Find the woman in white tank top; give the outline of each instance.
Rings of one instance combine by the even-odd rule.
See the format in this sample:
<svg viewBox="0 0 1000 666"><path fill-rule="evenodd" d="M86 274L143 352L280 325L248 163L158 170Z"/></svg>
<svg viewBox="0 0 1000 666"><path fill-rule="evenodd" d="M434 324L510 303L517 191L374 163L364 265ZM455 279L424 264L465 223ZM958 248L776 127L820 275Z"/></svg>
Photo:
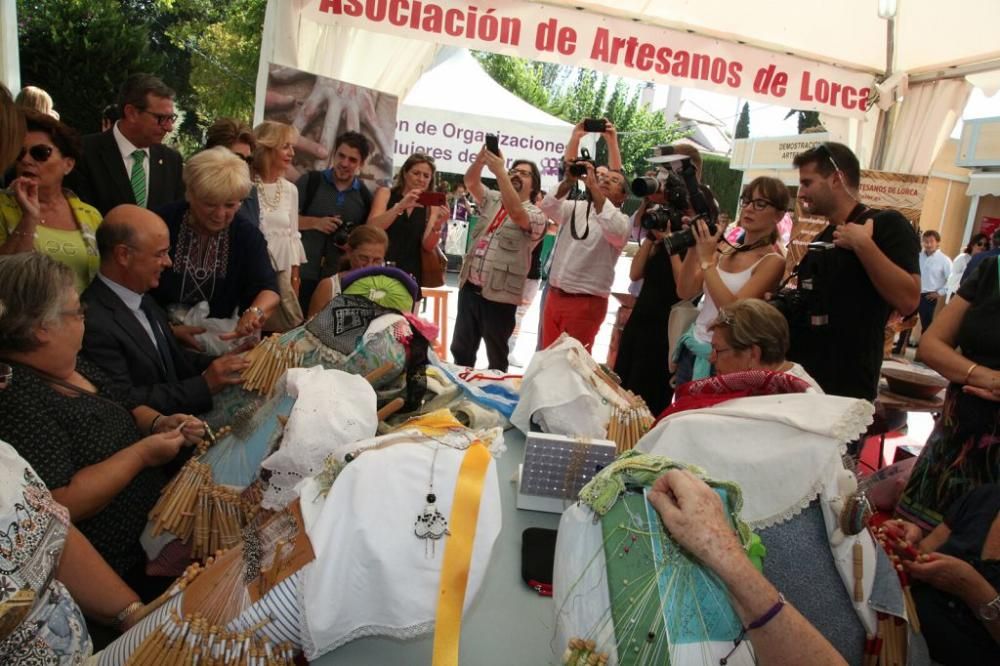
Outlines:
<svg viewBox="0 0 1000 666"><path fill-rule="evenodd" d="M789 191L779 179L758 176L744 189L738 225L746 231L740 246L732 246L721 240L724 230L720 225L716 234L710 234L704 221L698 220L693 228L697 244L687 252L677 287L679 297L685 299L704 293L700 314L692 326L679 342L676 353L678 384L711 375L711 334L707 328L715 321L719 309L737 300L748 298L761 298L776 287L784 273L785 259L777 244L778 236L777 227L790 202Z"/></svg>

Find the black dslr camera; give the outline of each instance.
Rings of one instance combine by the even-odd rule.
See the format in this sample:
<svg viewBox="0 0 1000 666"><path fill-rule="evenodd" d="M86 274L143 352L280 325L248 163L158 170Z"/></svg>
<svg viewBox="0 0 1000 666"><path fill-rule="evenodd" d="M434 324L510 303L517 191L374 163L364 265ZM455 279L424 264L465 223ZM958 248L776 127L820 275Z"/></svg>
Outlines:
<svg viewBox="0 0 1000 666"><path fill-rule="evenodd" d="M829 325L829 300L832 290L834 269L831 261L834 244L827 242L814 242L809 244L807 253L769 302L783 314L791 328L823 328ZM786 287L787 282L793 278L797 278L797 288Z"/></svg>
<svg viewBox="0 0 1000 666"><path fill-rule="evenodd" d="M676 254L695 244L695 238L692 229L683 226L682 219L689 209L696 211L696 218L705 219L710 233L716 233L715 219L697 180L696 169L688 156L675 152L672 146L656 146L650 161L659 164L656 177L636 177L630 185L635 196L648 197L661 194L664 202L647 211L641 220L642 228L648 231L671 231L662 241L669 254Z"/></svg>
<svg viewBox="0 0 1000 666"><path fill-rule="evenodd" d="M362 221L353 220L355 221L343 221L340 227L337 228L330 237L332 242L336 245L341 247L347 245L349 236L352 231L366 222Z"/></svg>
<svg viewBox="0 0 1000 666"><path fill-rule="evenodd" d="M587 169L584 163L594 164L593 160L588 150L585 147L580 150L580 157L567 167L570 174L578 178L586 176L587 172Z"/></svg>

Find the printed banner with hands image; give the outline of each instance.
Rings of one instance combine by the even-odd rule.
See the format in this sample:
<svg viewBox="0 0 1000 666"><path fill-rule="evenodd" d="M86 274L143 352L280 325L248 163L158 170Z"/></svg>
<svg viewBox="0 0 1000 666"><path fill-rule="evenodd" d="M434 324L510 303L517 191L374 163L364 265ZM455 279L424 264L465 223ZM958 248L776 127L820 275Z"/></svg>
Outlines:
<svg viewBox="0 0 1000 666"><path fill-rule="evenodd" d="M293 125L300 133L294 160L286 177L293 182L308 170L322 170L331 166L334 155L334 143L337 136L347 131L358 131L369 140L372 150L361 172L362 179L388 185L393 171L394 139L398 104L398 97L371 89L288 67L270 64L265 104L264 118Z"/></svg>

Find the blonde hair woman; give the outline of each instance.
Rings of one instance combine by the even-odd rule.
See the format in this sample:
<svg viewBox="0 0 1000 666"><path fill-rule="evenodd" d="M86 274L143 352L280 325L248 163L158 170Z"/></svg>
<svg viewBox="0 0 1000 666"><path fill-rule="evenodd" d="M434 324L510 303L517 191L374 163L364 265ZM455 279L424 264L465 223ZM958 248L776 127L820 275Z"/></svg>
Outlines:
<svg viewBox="0 0 1000 666"><path fill-rule="evenodd" d="M210 318L228 319L239 313L239 319L230 337L238 338L260 330L280 301L276 276L269 255L265 238L252 222L238 212L251 187L250 176L243 159L226 148L220 146L197 153L185 163L183 175L187 200L170 204L158 210L170 230L172 265L161 274L159 285L151 292L164 308L176 304L191 306L207 300ZM176 326L173 332L188 346L200 350L201 346L193 337L202 332L194 327Z"/></svg>
<svg viewBox="0 0 1000 666"><path fill-rule="evenodd" d="M291 165L295 153L294 144L299 134L292 126L272 121L265 121L254 129L255 146L252 163L256 198L258 202L259 228L266 239L272 263L276 271L281 298L280 307L266 324L265 329L282 332L300 324L304 318L298 300L298 292L300 284L299 266L307 260L299 229L297 187L283 176Z"/></svg>

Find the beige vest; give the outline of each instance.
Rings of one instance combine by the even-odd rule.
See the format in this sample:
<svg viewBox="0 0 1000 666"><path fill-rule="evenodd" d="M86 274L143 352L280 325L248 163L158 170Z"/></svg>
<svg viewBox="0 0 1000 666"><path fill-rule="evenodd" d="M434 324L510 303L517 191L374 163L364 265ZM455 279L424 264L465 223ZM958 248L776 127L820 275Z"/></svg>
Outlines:
<svg viewBox="0 0 1000 666"><path fill-rule="evenodd" d="M496 204L485 206L480 222L475 228L469 249L464 259L459 282L460 286L464 286L473 265L482 262L482 294L487 300L510 304L521 304L526 277L530 269L532 249L537 242L528 231L523 230L507 217L491 237L484 256L476 256L476 247L485 235L499 208L499 195Z"/></svg>

